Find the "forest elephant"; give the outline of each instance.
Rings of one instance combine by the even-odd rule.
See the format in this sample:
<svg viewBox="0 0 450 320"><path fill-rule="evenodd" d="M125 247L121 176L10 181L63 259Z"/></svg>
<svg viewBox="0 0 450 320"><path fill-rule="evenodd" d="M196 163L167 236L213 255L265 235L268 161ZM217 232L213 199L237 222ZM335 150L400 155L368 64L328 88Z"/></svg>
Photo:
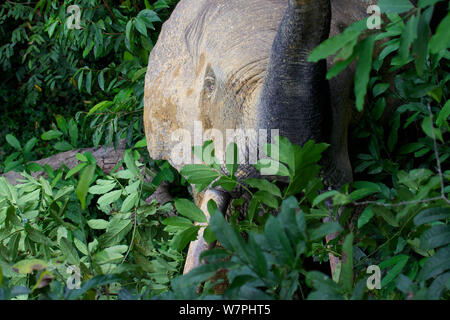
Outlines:
<svg viewBox="0 0 450 320"><path fill-rule="evenodd" d="M310 139L331 144L323 160L324 176L331 186L337 187L352 180L352 173L347 148L347 130L351 112L354 67L349 68L331 81L326 81L327 62L309 63L307 59L312 50L330 36L338 35L350 24L367 16L367 8L376 1L351 0L180 0L168 21L164 23L159 39L150 55L145 82L144 120L149 153L153 159L166 159L177 169L188 163L173 160L173 151L178 142L172 135L180 129L194 136L200 124L202 132L214 129L226 135L226 129L278 129L280 135L301 146ZM222 211L226 211L230 196L223 190L209 188L201 194L194 195L196 203L208 217L207 200L214 199ZM200 230L198 240L191 242L185 267L185 273L199 264L199 255L207 246ZM242 165L240 169L243 176L253 174L250 166ZM258 148L258 141L247 141L248 148ZM192 140L192 145L199 145Z"/></svg>

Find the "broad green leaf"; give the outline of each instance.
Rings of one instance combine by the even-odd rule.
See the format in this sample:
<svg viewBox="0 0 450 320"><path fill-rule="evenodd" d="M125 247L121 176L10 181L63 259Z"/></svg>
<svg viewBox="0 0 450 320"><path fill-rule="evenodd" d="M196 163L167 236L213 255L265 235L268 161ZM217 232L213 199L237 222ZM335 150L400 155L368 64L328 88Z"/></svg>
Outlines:
<svg viewBox="0 0 450 320"><path fill-rule="evenodd" d="M420 239L421 243L421 248L425 250L435 249L439 247L444 246L450 243L450 226L446 225L436 225L423 233Z"/></svg>
<svg viewBox="0 0 450 320"><path fill-rule="evenodd" d="M272 216L270 216L266 223L264 228L265 234L267 241L271 248L274 254L280 258L280 262L287 265L292 266L294 262L294 253L286 233L279 220Z"/></svg>
<svg viewBox="0 0 450 320"><path fill-rule="evenodd" d="M33 272L34 271L44 270L44 269L48 268L48 263L42 260L38 259L25 259L27 260L22 260L14 264L12 268L16 272L22 274L29 274Z"/></svg>
<svg viewBox="0 0 450 320"><path fill-rule="evenodd" d="M230 176L234 176L238 168L239 163L238 162L238 151L237 144L235 143L231 143L227 146L226 153L226 165L229 175Z"/></svg>
<svg viewBox="0 0 450 320"><path fill-rule="evenodd" d="M268 192L273 195L281 198L282 196L280 189L273 183L269 182L270 181L263 179L259 179L249 178L243 181L245 183L250 186L250 187L259 189L259 190Z"/></svg>
<svg viewBox="0 0 450 320"><path fill-rule="evenodd" d="M448 100L444 106L439 113L439 114L436 121L437 126L440 127L447 121L450 115L450 100Z"/></svg>
<svg viewBox="0 0 450 320"><path fill-rule="evenodd" d="M371 207L367 207L363 212L359 218L357 223L358 229L361 229L364 225L368 223L374 215L373 210L372 212Z"/></svg>
<svg viewBox="0 0 450 320"><path fill-rule="evenodd" d="M447 13L447 16L442 20L437 29L436 32L430 40L430 49L431 53L436 54L445 49L450 47L450 37L449 33L450 27L450 13Z"/></svg>
<svg viewBox="0 0 450 320"><path fill-rule="evenodd" d="M412 44L417 37L417 31L419 19L417 16L414 15L409 18L404 30L401 36L400 40L400 44L399 53L401 57L403 60L407 60L409 56L410 48Z"/></svg>
<svg viewBox="0 0 450 320"><path fill-rule="evenodd" d="M102 195L107 193L114 189L116 187L116 183L114 181L110 181L110 183L106 184L99 185L95 185L89 188L89 193L91 194Z"/></svg>
<svg viewBox="0 0 450 320"><path fill-rule="evenodd" d="M183 217L175 216L171 217L169 217L163 220L162 223L166 225L184 228L192 227L193 225L192 221Z"/></svg>
<svg viewBox="0 0 450 320"><path fill-rule="evenodd" d="M98 75L98 82L99 86L103 92L104 90L105 92L105 86L104 88L105 83L104 76L104 70L102 70Z"/></svg>
<svg viewBox="0 0 450 320"><path fill-rule="evenodd" d="M347 292L352 292L353 284L353 241L354 237L351 232L345 239L343 245L343 253L344 255L340 279L343 285Z"/></svg>
<svg viewBox="0 0 450 320"><path fill-rule="evenodd" d="M80 201L82 210L85 210L86 206L86 198L89 188L90 184L91 184L94 177L96 166L97 165L91 164L84 168L82 172L77 186L76 193L79 200Z"/></svg>
<svg viewBox="0 0 450 320"><path fill-rule="evenodd" d="M275 197L270 193L266 191L260 191L262 190L258 191L254 194L254 198L259 202L264 204L271 208L276 209L278 209L279 204L277 198Z"/></svg>
<svg viewBox="0 0 450 320"><path fill-rule="evenodd" d="M193 202L185 199L177 199L174 203L175 207L179 213L188 218L196 222L202 223L206 223L207 221L205 214L203 213L201 209L196 206Z"/></svg>
<svg viewBox="0 0 450 320"><path fill-rule="evenodd" d="M349 43L357 39L362 32L367 29L366 19L361 21L356 22L349 27L341 34L335 37L326 40L313 50L308 59L308 62L317 62L330 56L335 54L339 50L345 46Z"/></svg>
<svg viewBox="0 0 450 320"><path fill-rule="evenodd" d="M55 144L54 147L57 151L65 152L66 151L72 150L74 148L71 144L66 141L60 141Z"/></svg>
<svg viewBox="0 0 450 320"><path fill-rule="evenodd" d="M312 204L312 206L316 206L320 203L327 199L332 197L338 194L339 194L339 192L335 190L330 190L332 191L328 191L321 194L315 198Z"/></svg>
<svg viewBox="0 0 450 320"><path fill-rule="evenodd" d="M356 98L356 107L359 111L363 111L364 101L366 96L372 65L372 60L375 37L371 36L364 40L360 43L359 52L359 56L356 69L355 78L355 84L354 91Z"/></svg>
<svg viewBox="0 0 450 320"><path fill-rule="evenodd" d="M58 138L64 134L61 131L57 130L49 130L41 135L41 138L44 140L50 140Z"/></svg>
<svg viewBox="0 0 450 320"><path fill-rule="evenodd" d="M426 224L440 220L446 219L450 218L450 208L438 207L434 208L430 208L423 210L418 214L414 217L414 224L418 226L421 225Z"/></svg>
<svg viewBox="0 0 450 320"><path fill-rule="evenodd" d="M121 212L128 212L132 209L137 205L138 197L138 193L133 193L129 195L128 195L126 199L124 201L121 208Z"/></svg>
<svg viewBox="0 0 450 320"><path fill-rule="evenodd" d="M192 226L179 233L177 233L174 237L171 242L172 247L176 250L181 252L190 242L195 240L197 239L197 235L200 228L199 226Z"/></svg>
<svg viewBox="0 0 450 320"><path fill-rule="evenodd" d="M205 188L216 179L221 175L218 172L209 167L205 165L197 164L189 165L183 167L180 172L190 183L204 186Z"/></svg>
<svg viewBox="0 0 450 320"><path fill-rule="evenodd" d="M146 25L144 21L141 17L138 16L134 21L134 26L143 36L147 36L147 29Z"/></svg>
<svg viewBox="0 0 450 320"><path fill-rule="evenodd" d="M429 137L433 139L439 139L443 144L444 142L443 137L441 132L439 129L435 128L432 122L431 116L427 116L429 117L424 118L422 122L422 128L425 134Z"/></svg>
<svg viewBox="0 0 450 320"><path fill-rule="evenodd" d="M408 0L378 0L378 5L383 13L401 13L407 11L408 11L414 8L414 5Z"/></svg>
<svg viewBox="0 0 450 320"><path fill-rule="evenodd" d="M426 260L417 278L420 281L424 281L437 276L445 271L450 269L450 246L447 246L440 249L431 257L426 259Z"/></svg>
<svg viewBox="0 0 450 320"><path fill-rule="evenodd" d="M109 107L113 105L114 103L111 101L102 101L94 106L94 107L89 110L88 115L90 115L96 112L98 112L104 110L104 109Z"/></svg>
<svg viewBox="0 0 450 320"><path fill-rule="evenodd" d="M98 199L98 204L101 206L106 206L118 200L120 197L122 193L122 190L114 190L116 191L112 191L105 194Z"/></svg>
<svg viewBox="0 0 450 320"><path fill-rule="evenodd" d="M123 219L119 217L115 217L110 220L108 225L106 233L100 236L99 241L102 247L109 247L117 244L129 233L133 226L133 222L129 219Z"/></svg>
<svg viewBox="0 0 450 320"><path fill-rule="evenodd" d="M135 160L131 151L132 150L126 150L124 156L124 161L127 167L127 169L131 171L135 176L139 176L139 170L135 162Z"/></svg>
<svg viewBox="0 0 450 320"><path fill-rule="evenodd" d="M92 219L87 221L88 226L92 229L99 230L107 229L109 222L105 220L101 219Z"/></svg>
<svg viewBox="0 0 450 320"><path fill-rule="evenodd" d="M61 250L66 257L68 263L74 265L79 265L80 261L80 259L78 253L73 245L67 238L63 237L64 238L61 238L59 242L59 246Z"/></svg>
<svg viewBox="0 0 450 320"><path fill-rule="evenodd" d="M386 261L382 262L379 266L382 270L392 265L394 265L394 266L382 279L381 284L382 288L383 288L392 281L396 279L405 266L409 259L410 258L406 255L400 255L392 258Z"/></svg>
<svg viewBox="0 0 450 320"><path fill-rule="evenodd" d="M70 170L67 174L65 178L66 180L68 179L80 171L85 167L87 166L87 163L81 163L79 164Z"/></svg>
<svg viewBox="0 0 450 320"><path fill-rule="evenodd" d="M21 144L20 143L15 136L11 134L7 134L6 136L6 140L8 143L9 144L17 150L22 150Z"/></svg>
<svg viewBox="0 0 450 320"><path fill-rule="evenodd" d="M343 230L339 223L335 222L329 222L323 224L317 228L310 231L310 240L313 241L321 239L326 236Z"/></svg>

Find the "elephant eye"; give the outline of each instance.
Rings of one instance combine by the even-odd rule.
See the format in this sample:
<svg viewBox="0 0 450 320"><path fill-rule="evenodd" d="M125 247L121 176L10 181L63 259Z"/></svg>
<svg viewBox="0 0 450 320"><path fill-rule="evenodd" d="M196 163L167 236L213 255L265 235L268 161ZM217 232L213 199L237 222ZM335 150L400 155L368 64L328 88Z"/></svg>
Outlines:
<svg viewBox="0 0 450 320"><path fill-rule="evenodd" d="M213 94L216 88L216 84L215 77L211 76L207 76L206 78L205 76L204 85L205 91L208 97L210 98Z"/></svg>

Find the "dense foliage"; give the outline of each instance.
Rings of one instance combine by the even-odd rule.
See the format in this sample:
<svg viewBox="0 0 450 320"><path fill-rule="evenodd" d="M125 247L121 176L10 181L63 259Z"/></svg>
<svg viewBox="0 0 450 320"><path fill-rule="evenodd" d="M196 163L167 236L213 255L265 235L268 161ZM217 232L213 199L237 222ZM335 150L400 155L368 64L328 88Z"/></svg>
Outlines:
<svg viewBox="0 0 450 320"><path fill-rule="evenodd" d="M176 1L124 1L114 5L109 1L80 0L83 7L82 30L68 30L65 25L67 0L60 6L42 0L36 5L5 2L0 11L1 33L0 62L8 80L2 82L2 130L7 130L0 167L4 170L25 170L23 183L13 186L0 176L0 299L205 299L448 299L450 291L450 207L449 128L450 104L449 100L450 12L432 28L432 17L438 0L419 1L416 7L406 0L379 0L385 21L380 29L367 30L367 20L357 22L337 37L327 40L310 55L311 62L335 55L335 65L327 74L331 79L355 61L357 66L355 85L356 108L362 112L357 125L350 129L355 169L355 182L340 189L323 192L319 162L328 145L309 142L300 148L282 137L276 141L280 154L272 154L273 146L264 148L271 160L260 161L255 167L262 169L270 162L279 162L278 175L289 179L286 185L263 179L236 180L236 159L228 164L229 177L221 173L209 143L193 149L203 164L185 166L179 174L165 162L148 159L142 125L143 78L149 53L157 38L162 21L167 18ZM110 174L103 174L90 153L76 154L80 164L72 170L63 167L55 171L45 166L46 178L35 179L28 173L43 169L28 161L77 147L112 143L125 138L129 147L122 160ZM208 225L204 213L192 202L185 190L190 183L199 191L213 184L228 190L240 187L251 201L234 198L230 217L224 217L213 201L207 205L212 218ZM203 226L207 242L218 241L221 245L202 254L208 263L181 276L187 246ZM175 201L162 206L148 199L163 180L173 186ZM369 289L367 269L374 265L381 269L381 289ZM332 276L329 270L329 253L341 258ZM81 279L80 288L69 290L68 284L75 284L78 271ZM23 131L23 119L39 123ZM327 244L324 237L337 232L338 236ZM233 154L237 146L229 145L226 153Z"/></svg>

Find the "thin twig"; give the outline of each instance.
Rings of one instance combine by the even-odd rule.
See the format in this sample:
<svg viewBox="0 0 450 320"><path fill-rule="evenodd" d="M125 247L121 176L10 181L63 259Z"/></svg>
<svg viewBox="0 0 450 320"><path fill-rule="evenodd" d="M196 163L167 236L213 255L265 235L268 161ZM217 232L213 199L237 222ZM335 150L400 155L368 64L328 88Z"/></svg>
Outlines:
<svg viewBox="0 0 450 320"><path fill-rule="evenodd" d="M109 6L108 2L106 1L108 0L102 0L107 10L113 18L115 21L116 19L116 17L113 12Z"/></svg>
<svg viewBox="0 0 450 320"><path fill-rule="evenodd" d="M440 159L437 144L437 142L434 130L434 120L433 115L430 104L428 104L428 110L430 114L432 130L431 130L433 142L434 144L434 151L436 159L438 175L439 175L441 184L441 193L442 199L446 201L449 205L450 204L450 200L446 198L445 191L445 187L443 174L442 172Z"/></svg>

